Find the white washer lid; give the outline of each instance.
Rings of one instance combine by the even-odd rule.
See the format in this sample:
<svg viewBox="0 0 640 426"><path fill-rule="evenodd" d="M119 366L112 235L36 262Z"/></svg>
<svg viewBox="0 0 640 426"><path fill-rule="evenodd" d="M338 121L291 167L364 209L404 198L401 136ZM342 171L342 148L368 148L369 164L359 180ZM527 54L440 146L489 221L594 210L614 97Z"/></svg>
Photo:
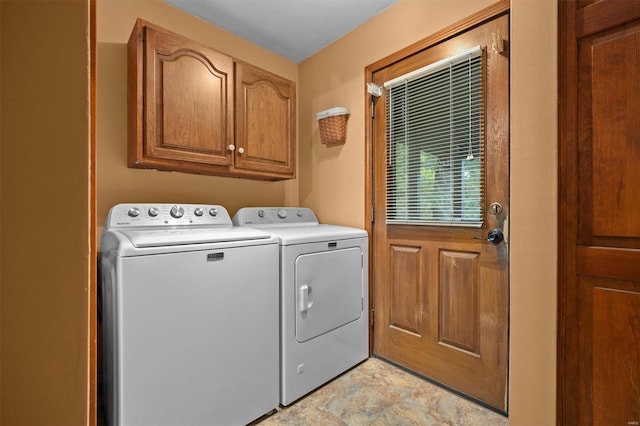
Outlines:
<svg viewBox="0 0 640 426"><path fill-rule="evenodd" d="M182 228L178 229L148 229L140 230L124 229L113 231L123 234L136 248L171 246L176 245L197 244L239 241L246 240L268 239L270 236L263 232L250 228Z"/></svg>

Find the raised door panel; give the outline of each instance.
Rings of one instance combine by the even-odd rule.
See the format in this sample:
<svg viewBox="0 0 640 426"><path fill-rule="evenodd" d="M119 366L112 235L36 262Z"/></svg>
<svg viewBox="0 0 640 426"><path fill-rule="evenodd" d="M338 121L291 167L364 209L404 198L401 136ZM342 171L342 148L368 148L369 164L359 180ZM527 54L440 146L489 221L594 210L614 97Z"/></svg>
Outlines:
<svg viewBox="0 0 640 426"><path fill-rule="evenodd" d="M287 178L295 177L296 136L295 131L296 101L295 83L248 64L236 62L236 138L235 167L242 171L267 173Z"/></svg>
<svg viewBox="0 0 640 426"><path fill-rule="evenodd" d="M592 292L593 302L593 410L594 414L593 423L598 425L613 424L631 425L637 424L640 418L640 292L631 292L624 289L612 289L595 287Z"/></svg>
<svg viewBox="0 0 640 426"><path fill-rule="evenodd" d="M578 241L580 245L637 248L640 241L640 217L637 213L637 207L640 203L640 169L636 166L640 160L640 105L637 100L640 96L640 20L602 31L578 40L578 78L577 165L580 178L577 182L578 198Z"/></svg>
<svg viewBox="0 0 640 426"><path fill-rule="evenodd" d="M630 120L629 117L640 117L640 34L640 28L636 27L632 33L618 32L595 40L591 46L592 65L593 145L593 233L599 236L640 237L640 215L635 211L640 202L640 170L637 166L640 162L640 120Z"/></svg>
<svg viewBox="0 0 640 426"><path fill-rule="evenodd" d="M480 310L479 303L479 266L480 253L459 252L444 250L440 252L440 272L439 287L440 301L439 324L439 342L464 351L480 356L479 317Z"/></svg>
<svg viewBox="0 0 640 426"><path fill-rule="evenodd" d="M233 59L188 39L143 21L138 20L129 43L129 99L130 105L129 166L154 168L196 173L224 174L232 164L232 152L228 149L233 143L234 134L233 119Z"/></svg>
<svg viewBox="0 0 640 426"><path fill-rule="evenodd" d="M578 292L578 306L577 319L581 328L581 336L578 343L577 355L580 361L577 367L578 380L574 383L575 389L572 399L580 408L567 424L576 424L611 425L615 424L634 425L640 421L640 338L640 287L637 282L598 276L581 275L577 278Z"/></svg>
<svg viewBox="0 0 640 426"><path fill-rule="evenodd" d="M411 246L392 244L390 248L390 278L389 324L396 329L414 335L420 335L422 328L422 312L421 306L422 280L422 251L420 246Z"/></svg>

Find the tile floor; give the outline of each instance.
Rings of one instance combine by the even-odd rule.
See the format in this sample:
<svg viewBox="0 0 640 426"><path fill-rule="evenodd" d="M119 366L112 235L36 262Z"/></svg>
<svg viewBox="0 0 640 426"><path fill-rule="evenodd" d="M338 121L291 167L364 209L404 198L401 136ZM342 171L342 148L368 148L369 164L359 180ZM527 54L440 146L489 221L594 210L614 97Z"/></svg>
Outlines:
<svg viewBox="0 0 640 426"><path fill-rule="evenodd" d="M371 358L363 363L302 399L288 407L279 409L275 414L258 422L259 426L288 425L320 425L324 426L339 425L357 426L364 425L435 425L508 426L508 418L449 392L407 372L379 359Z"/></svg>
<svg viewBox="0 0 640 426"><path fill-rule="evenodd" d="M276 413L252 424L262 426L294 425L315 426L362 426L366 425L393 426L415 425L462 426L508 426L508 419L503 416L445 390L379 359L371 358L312 393L286 408L280 407ZM98 426L104 426L103 413L99 398Z"/></svg>

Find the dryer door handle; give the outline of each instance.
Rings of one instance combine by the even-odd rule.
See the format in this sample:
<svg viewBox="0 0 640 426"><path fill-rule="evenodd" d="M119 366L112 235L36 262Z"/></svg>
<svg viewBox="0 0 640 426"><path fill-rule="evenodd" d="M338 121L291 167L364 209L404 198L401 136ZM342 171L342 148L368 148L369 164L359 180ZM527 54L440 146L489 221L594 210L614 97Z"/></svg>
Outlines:
<svg viewBox="0 0 640 426"><path fill-rule="evenodd" d="M299 287L299 312L304 313L308 311L313 305L313 301L311 299L312 287L306 284Z"/></svg>

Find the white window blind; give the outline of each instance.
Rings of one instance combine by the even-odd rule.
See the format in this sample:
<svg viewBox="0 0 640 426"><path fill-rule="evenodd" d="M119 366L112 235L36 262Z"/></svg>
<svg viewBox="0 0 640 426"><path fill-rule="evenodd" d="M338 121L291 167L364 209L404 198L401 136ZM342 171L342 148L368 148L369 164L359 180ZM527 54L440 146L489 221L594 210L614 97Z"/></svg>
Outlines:
<svg viewBox="0 0 640 426"><path fill-rule="evenodd" d="M479 46L473 49L430 65L385 83L387 108L387 137L386 224L400 224L474 226L482 226L485 188L484 169L484 138L483 51Z"/></svg>

